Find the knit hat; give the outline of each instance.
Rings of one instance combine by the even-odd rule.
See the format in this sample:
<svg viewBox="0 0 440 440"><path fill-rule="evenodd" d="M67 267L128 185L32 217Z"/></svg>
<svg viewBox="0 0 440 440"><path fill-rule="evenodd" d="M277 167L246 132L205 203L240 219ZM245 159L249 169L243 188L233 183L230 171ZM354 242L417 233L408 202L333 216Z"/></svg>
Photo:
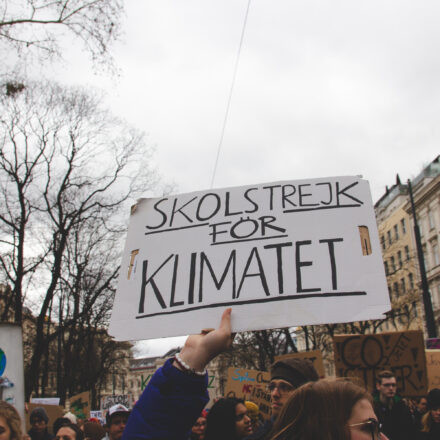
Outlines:
<svg viewBox="0 0 440 440"><path fill-rule="evenodd" d="M244 402L247 409L248 413L247 413L250 418L253 422L257 422L258 420L259 410L259 406L253 402L249 401L246 401Z"/></svg>
<svg viewBox="0 0 440 440"><path fill-rule="evenodd" d="M430 391L427 396L427 404L428 410L432 410L435 409L440 408L440 390L439 388L435 388Z"/></svg>
<svg viewBox="0 0 440 440"><path fill-rule="evenodd" d="M316 381L319 379L318 373L313 366L312 362L306 359L291 358L287 358L275 362L271 367L271 379L282 379L292 384L296 389L307 382Z"/></svg>
<svg viewBox="0 0 440 440"><path fill-rule="evenodd" d="M69 411L62 417L69 419L72 424L77 424L77 417L73 413Z"/></svg>
<svg viewBox="0 0 440 440"><path fill-rule="evenodd" d="M48 416L44 408L42 407L38 407L33 410L32 411L30 415L30 420L31 424L33 420L34 419L36 418L41 419L47 424L49 420Z"/></svg>

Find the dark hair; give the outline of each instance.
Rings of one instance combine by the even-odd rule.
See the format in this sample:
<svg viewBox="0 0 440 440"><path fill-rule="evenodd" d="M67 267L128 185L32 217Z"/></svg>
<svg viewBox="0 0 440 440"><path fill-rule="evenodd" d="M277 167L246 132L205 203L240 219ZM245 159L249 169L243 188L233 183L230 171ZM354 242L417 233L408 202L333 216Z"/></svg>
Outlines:
<svg viewBox="0 0 440 440"><path fill-rule="evenodd" d="M56 434L61 427L70 425L71 423L71 422L68 418L64 417L60 417L56 419L53 424L53 433Z"/></svg>
<svg viewBox="0 0 440 440"><path fill-rule="evenodd" d="M57 435L58 433L58 432L60 429L65 427L70 429L74 431L76 440L84 440L84 434L82 430L76 425L71 423L67 424L64 424L58 428L57 432L54 434Z"/></svg>
<svg viewBox="0 0 440 440"><path fill-rule="evenodd" d="M371 404L372 400L370 394L364 389L347 380L332 380L325 379L314 382L309 382L294 391L282 409L274 425L270 438L274 440L302 440L309 439L332 440L350 440L350 435L349 429L346 425L351 415L354 406L359 400L367 399Z"/></svg>
<svg viewBox="0 0 440 440"><path fill-rule="evenodd" d="M232 440L236 438L236 405L245 403L242 399L232 398L222 398L215 403L208 413L207 418L207 427L204 440L226 440L224 439Z"/></svg>
<svg viewBox="0 0 440 440"><path fill-rule="evenodd" d="M92 440L100 440L104 437L106 433L104 429L99 423L91 422L85 422L83 426L84 436L84 437L89 438Z"/></svg>
<svg viewBox="0 0 440 440"><path fill-rule="evenodd" d="M382 383L382 379L394 378L396 377L394 373L388 370L384 370L377 375L376 380L379 385Z"/></svg>

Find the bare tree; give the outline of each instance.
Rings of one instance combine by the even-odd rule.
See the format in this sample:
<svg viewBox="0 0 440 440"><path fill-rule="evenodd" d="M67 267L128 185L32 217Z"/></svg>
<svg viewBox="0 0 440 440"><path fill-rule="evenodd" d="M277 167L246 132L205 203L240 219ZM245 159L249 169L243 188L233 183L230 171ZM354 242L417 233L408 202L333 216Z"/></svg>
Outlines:
<svg viewBox="0 0 440 440"><path fill-rule="evenodd" d="M34 83L13 94L4 93L0 97L0 276L12 289L15 320L21 323L24 302L33 303L37 315L35 343L31 361L26 373L26 396L36 389L48 340L44 324L58 309L60 324L72 329L82 321L93 320L90 310L104 301L104 307L98 309L102 319L94 320L97 330L105 321L111 298L119 260L118 253L129 201L156 183L156 176L149 164L151 152L143 140L143 135L112 116L102 105L100 96L77 89L46 83Z"/></svg>
<svg viewBox="0 0 440 440"><path fill-rule="evenodd" d="M106 65L113 68L113 60L109 51L111 45L121 34L121 18L123 11L123 0L5 0L0 7L0 45L4 50L3 58L12 49L20 56L28 61L32 59L44 60L62 57L63 51L60 41L66 34L82 42L86 50L90 55L95 65Z"/></svg>

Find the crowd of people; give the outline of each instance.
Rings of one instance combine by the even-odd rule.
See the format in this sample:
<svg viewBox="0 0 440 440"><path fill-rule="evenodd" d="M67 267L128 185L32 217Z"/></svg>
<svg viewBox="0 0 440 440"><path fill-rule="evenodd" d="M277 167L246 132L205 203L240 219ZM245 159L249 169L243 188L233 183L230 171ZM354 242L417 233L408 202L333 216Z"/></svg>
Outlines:
<svg viewBox="0 0 440 440"><path fill-rule="evenodd" d="M320 379L311 362L307 360L287 359L275 362L271 367L268 388L271 399L272 416L263 422L259 416L258 406L254 403L231 397L218 399L209 410L205 409L208 399L206 366L212 359L232 344L230 321L231 309L224 312L218 329L189 337L180 353L165 363L154 375L131 412L121 404L111 407L106 416L105 430L97 420L79 424L68 414L53 423L53 437L48 430L48 417L43 408L35 408L30 416L31 428L26 437L21 431L21 422L17 411L9 404L0 401L0 440L65 440L121 440L144 439L219 440L440 440L440 389L433 389L426 396L415 401L402 399L397 393L397 379L391 371L383 371L378 375L375 391L371 394L362 387L347 379Z"/></svg>

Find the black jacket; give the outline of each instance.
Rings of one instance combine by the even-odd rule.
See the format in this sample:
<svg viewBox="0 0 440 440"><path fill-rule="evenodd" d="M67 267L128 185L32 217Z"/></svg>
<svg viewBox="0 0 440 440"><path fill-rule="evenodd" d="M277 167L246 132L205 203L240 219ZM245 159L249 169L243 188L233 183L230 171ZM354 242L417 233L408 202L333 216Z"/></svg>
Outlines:
<svg viewBox="0 0 440 440"><path fill-rule="evenodd" d="M373 394L374 404L374 410L379 421L382 425L382 432L391 440L414 440L416 437L416 431L413 417L409 409L400 396L395 395L392 407L389 408L382 404L379 398L379 394Z"/></svg>

